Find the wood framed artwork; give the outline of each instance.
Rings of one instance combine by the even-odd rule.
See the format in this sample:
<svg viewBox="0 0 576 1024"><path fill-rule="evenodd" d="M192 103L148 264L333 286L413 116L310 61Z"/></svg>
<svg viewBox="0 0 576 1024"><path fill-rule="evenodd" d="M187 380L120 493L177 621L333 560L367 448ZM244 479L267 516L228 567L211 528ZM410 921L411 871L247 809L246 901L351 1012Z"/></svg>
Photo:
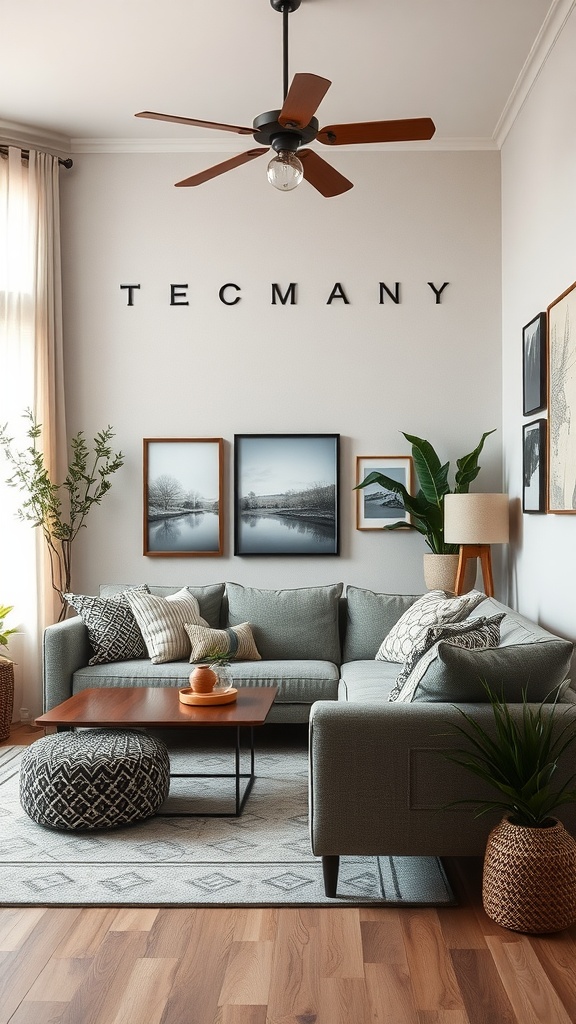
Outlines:
<svg viewBox="0 0 576 1024"><path fill-rule="evenodd" d="M545 408L546 404L546 313L540 312L523 329L522 335L523 343L523 414L526 416Z"/></svg>
<svg viewBox="0 0 576 1024"><path fill-rule="evenodd" d="M238 434L234 439L234 554L242 555L339 555L339 434Z"/></svg>
<svg viewBox="0 0 576 1024"><path fill-rule="evenodd" d="M366 487L356 491L357 500L356 511L356 529L361 530L374 530L400 523L410 524L409 514L402 509L400 499L396 493L378 483L372 483ZM412 485L413 465L411 456L356 456L356 485L360 484L371 472L377 472L392 479L405 487L408 493L412 493Z"/></svg>
<svg viewBox="0 0 576 1024"><path fill-rule="evenodd" d="M576 514L576 281L548 306L548 469L547 512Z"/></svg>
<svg viewBox="0 0 576 1024"><path fill-rule="evenodd" d="M524 513L544 513L546 509L546 496L545 492L546 478L546 431L547 421L543 419L538 419L523 426L523 476L522 509Z"/></svg>
<svg viewBox="0 0 576 1024"><path fill-rule="evenodd" d="M222 503L223 481L223 438L145 438L143 442L143 554L152 557L220 556L223 552L223 514Z"/></svg>

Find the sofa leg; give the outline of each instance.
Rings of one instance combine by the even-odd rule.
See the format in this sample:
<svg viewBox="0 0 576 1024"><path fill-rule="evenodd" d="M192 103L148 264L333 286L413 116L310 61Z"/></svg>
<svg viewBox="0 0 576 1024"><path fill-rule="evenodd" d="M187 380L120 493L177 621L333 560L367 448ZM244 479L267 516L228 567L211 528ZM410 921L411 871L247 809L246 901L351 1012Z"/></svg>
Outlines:
<svg viewBox="0 0 576 1024"><path fill-rule="evenodd" d="M339 855L322 856L322 863L325 894L328 897L336 897L339 867Z"/></svg>

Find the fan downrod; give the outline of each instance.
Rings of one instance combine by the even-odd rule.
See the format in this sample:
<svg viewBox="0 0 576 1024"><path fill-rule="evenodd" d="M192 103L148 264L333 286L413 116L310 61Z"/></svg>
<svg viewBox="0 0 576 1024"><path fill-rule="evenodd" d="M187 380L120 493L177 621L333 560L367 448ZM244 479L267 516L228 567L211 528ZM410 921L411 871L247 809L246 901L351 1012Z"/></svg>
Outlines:
<svg viewBox="0 0 576 1024"><path fill-rule="evenodd" d="M281 13L286 9L287 9L290 14L297 10L300 6L302 0L270 0L271 5L274 10Z"/></svg>

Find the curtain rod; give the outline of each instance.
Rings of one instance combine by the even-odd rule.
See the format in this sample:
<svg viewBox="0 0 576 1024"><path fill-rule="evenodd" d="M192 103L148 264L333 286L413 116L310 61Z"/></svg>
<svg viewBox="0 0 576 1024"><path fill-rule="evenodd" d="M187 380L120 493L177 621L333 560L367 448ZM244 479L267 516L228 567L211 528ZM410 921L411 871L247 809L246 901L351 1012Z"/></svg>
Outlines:
<svg viewBox="0 0 576 1024"><path fill-rule="evenodd" d="M72 158L58 158L59 164L63 166L67 169L73 168L73 162ZM20 149L22 157L25 160L29 159L29 149ZM8 147L4 145L0 145L0 154L7 156L8 154Z"/></svg>

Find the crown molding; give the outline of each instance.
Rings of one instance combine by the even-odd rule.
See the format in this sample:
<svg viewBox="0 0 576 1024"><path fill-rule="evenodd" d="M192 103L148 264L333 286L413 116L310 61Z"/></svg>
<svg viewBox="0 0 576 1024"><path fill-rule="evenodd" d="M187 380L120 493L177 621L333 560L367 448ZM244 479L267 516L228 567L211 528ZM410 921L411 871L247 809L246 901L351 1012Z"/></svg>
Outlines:
<svg viewBox="0 0 576 1024"><path fill-rule="evenodd" d="M66 158L70 156L71 148L71 140L66 136L34 126L0 119L0 144L9 146L13 145L22 148L30 148L48 152L61 158Z"/></svg>
<svg viewBox="0 0 576 1024"><path fill-rule="evenodd" d="M204 154L211 153L242 153L246 147L238 144L235 139L217 137L208 140L190 139L97 138L70 139L70 153L75 154L95 154L146 153L167 154L190 153ZM498 150L498 145L494 138L434 138L428 141L361 145L348 145L343 152L397 152L418 151ZM327 155L331 147L323 146L317 151ZM335 147L333 151L337 151L341 147Z"/></svg>
<svg viewBox="0 0 576 1024"><path fill-rule="evenodd" d="M518 77L494 131L494 139L498 148L502 146L538 78L564 27L576 6L576 0L554 0Z"/></svg>

